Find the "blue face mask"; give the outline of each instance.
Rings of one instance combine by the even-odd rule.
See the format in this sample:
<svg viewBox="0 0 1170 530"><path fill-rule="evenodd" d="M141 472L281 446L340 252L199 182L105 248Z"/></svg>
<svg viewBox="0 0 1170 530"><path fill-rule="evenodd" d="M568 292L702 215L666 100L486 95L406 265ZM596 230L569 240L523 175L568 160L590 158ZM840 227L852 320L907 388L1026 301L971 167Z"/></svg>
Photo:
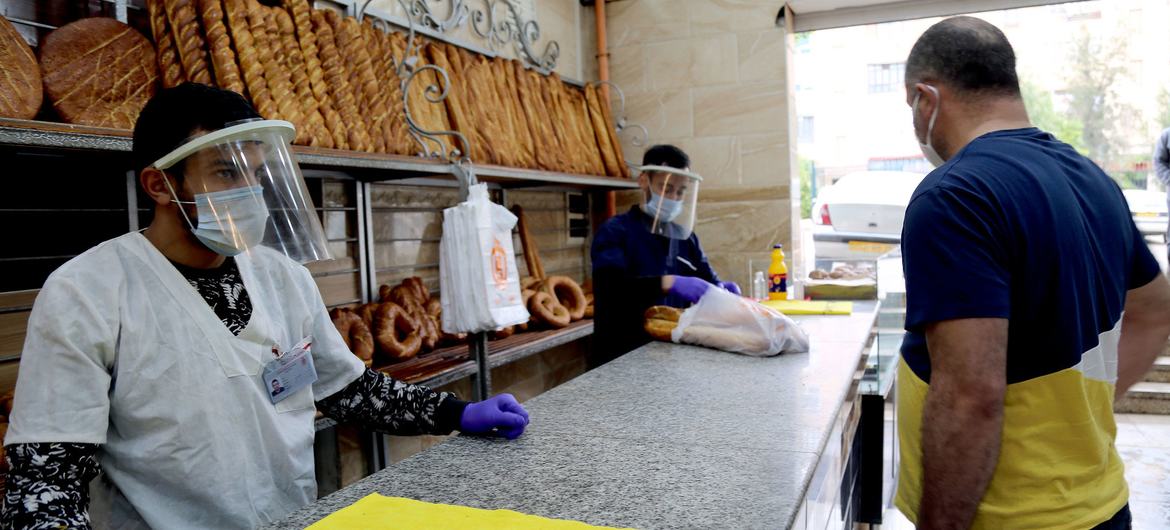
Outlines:
<svg viewBox="0 0 1170 530"><path fill-rule="evenodd" d="M682 200L666 199L659 195L651 192L651 196L647 204L648 214L652 216L657 215L659 219L665 222L671 222L682 213L684 206Z"/></svg>

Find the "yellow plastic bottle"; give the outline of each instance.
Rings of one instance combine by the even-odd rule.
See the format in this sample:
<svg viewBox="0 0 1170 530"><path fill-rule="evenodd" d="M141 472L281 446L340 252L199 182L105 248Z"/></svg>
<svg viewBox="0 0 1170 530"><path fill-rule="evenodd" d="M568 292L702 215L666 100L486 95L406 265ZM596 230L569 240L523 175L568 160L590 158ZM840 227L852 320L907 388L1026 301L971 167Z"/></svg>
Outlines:
<svg viewBox="0 0 1170 530"><path fill-rule="evenodd" d="M770 278L768 300L787 300L788 296L787 291L788 269L785 262L785 257L782 245L776 244L773 248L771 258L771 263L768 269L769 279Z"/></svg>

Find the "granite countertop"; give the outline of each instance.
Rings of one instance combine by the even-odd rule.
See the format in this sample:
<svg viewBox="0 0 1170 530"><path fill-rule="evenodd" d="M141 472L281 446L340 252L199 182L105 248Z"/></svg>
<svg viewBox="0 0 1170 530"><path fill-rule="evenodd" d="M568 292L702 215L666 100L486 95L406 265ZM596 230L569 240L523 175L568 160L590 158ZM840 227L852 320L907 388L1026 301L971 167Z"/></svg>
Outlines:
<svg viewBox="0 0 1170 530"><path fill-rule="evenodd" d="M502 508L549 517L578 520L595 525L642 528L790 528L856 370L876 314L877 302L855 303L853 316L796 317L811 338L812 352L759 359L699 347L653 342L524 403L532 419L526 434L514 441L459 436L340 490L265 528L303 528L371 493L492 509Z"/></svg>

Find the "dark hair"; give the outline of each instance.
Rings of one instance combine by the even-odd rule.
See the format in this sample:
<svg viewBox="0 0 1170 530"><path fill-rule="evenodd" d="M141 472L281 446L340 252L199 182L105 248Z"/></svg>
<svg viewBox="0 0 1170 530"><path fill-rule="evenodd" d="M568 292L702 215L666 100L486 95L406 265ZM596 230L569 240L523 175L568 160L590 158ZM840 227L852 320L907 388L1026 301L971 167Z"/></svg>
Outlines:
<svg viewBox="0 0 1170 530"><path fill-rule="evenodd" d="M665 144L659 144L651 147L644 153L642 165L654 165L671 167L677 169L687 169L690 164L690 160L687 154L677 147L673 145Z"/></svg>
<svg viewBox="0 0 1170 530"><path fill-rule="evenodd" d="M234 122L251 119L262 118L244 97L234 92L196 83L186 82L174 87L159 91L145 106L139 115L133 133L132 156L136 171L145 168L183 143L198 130L211 131L222 129Z"/></svg>
<svg viewBox="0 0 1170 530"><path fill-rule="evenodd" d="M1020 89L1016 69L1016 59L1012 46L1004 34L996 26L977 18L966 16L959 16L944 20L933 25L920 36L910 52L905 71L905 81L908 85L919 82L936 81L944 83L959 92L966 92L976 96L983 95L1020 96Z"/></svg>

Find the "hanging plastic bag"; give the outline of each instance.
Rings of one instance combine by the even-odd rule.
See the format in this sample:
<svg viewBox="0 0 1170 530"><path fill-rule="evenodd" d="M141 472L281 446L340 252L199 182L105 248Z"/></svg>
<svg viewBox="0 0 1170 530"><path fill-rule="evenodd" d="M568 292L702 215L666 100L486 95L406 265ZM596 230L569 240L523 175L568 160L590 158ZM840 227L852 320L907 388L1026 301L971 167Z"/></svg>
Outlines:
<svg viewBox="0 0 1170 530"><path fill-rule="evenodd" d="M492 330L527 322L530 316L522 301L515 259L512 230L518 219L503 206L492 203L488 197L486 185L478 184L469 187L468 200L444 211L443 233L440 245L440 262L442 314L442 330L449 333L466 333Z"/></svg>
<svg viewBox="0 0 1170 530"><path fill-rule="evenodd" d="M771 356L783 353L807 352L809 348L809 337L792 319L772 309L719 288L709 288L695 305L683 311L677 327L672 331L672 340L677 343L692 344L754 356Z"/></svg>

